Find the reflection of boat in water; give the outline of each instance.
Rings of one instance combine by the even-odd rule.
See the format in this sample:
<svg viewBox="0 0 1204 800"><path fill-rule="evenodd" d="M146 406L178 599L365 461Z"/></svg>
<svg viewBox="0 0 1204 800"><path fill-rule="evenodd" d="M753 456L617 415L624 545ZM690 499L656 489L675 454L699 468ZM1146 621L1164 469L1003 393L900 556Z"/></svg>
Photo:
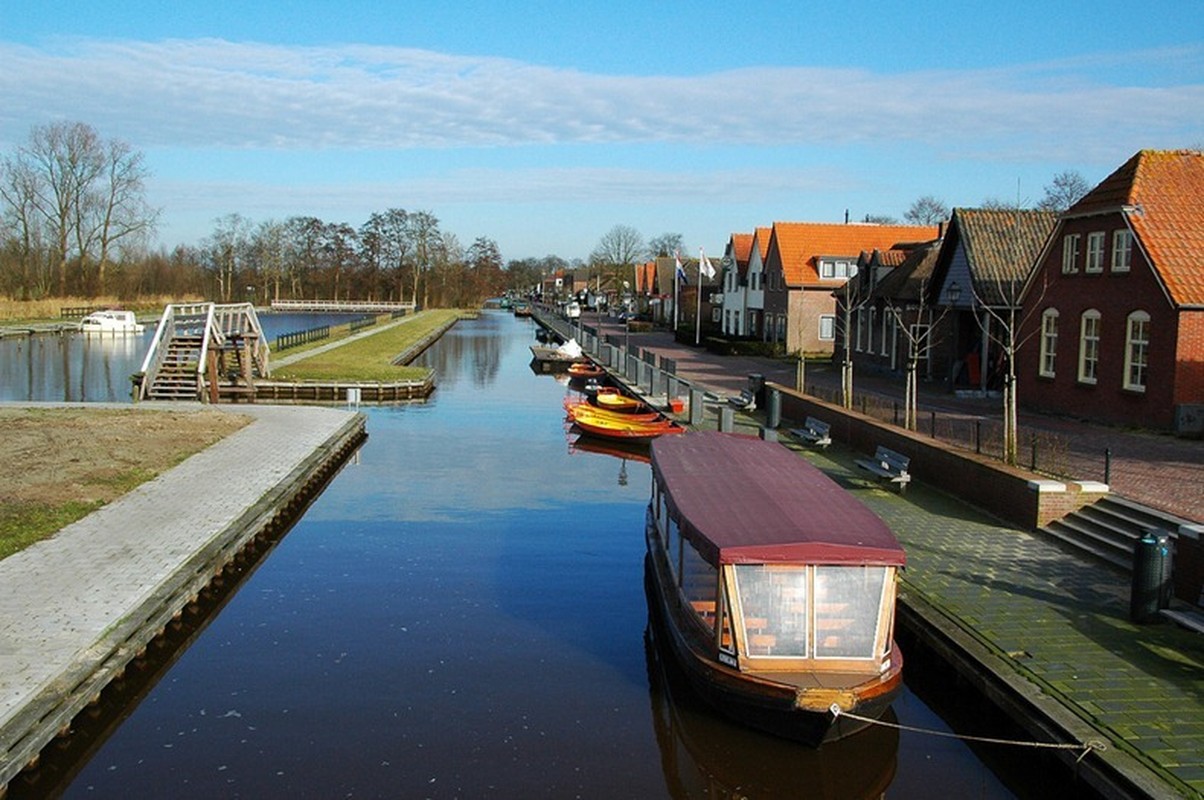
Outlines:
<svg viewBox="0 0 1204 800"><path fill-rule="evenodd" d="M607 455L624 460L629 460L644 463L650 463L649 447L646 443L617 440L607 440L589 436L581 435L569 438L569 453L580 452L586 452Z"/></svg>
<svg viewBox="0 0 1204 800"><path fill-rule="evenodd" d="M849 715L879 718L902 689L902 656L893 640L897 572L905 562L904 551L884 522L815 467L776 442L717 432L695 432L652 442L652 495L647 512L646 539L651 575L656 587L654 609L664 620L668 643L698 693L732 718L759 729L815 746L853 734L868 724Z"/></svg>
<svg viewBox="0 0 1204 800"><path fill-rule="evenodd" d="M714 714L712 708L693 691L672 653L662 646L663 629L656 615L652 614L644 642L649 675L651 715L669 797L679 800L687 798L814 798L818 800L858 800L884 797L896 774L899 738L897 729L876 725L853 737L827 744L819 750L744 727ZM646 584L650 608L656 604L654 579L648 574ZM884 721L895 722L893 711L888 711Z"/></svg>
<svg viewBox="0 0 1204 800"><path fill-rule="evenodd" d="M144 325L138 322L133 312L126 310L103 310L89 313L81 320L79 328L81 332L89 334L116 334L139 333L144 330Z"/></svg>

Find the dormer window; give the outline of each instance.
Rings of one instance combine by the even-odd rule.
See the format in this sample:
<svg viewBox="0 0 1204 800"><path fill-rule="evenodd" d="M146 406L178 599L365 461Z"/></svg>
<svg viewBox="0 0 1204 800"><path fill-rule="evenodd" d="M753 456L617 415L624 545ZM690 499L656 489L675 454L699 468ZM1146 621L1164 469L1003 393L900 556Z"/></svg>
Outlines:
<svg viewBox="0 0 1204 800"><path fill-rule="evenodd" d="M838 260L820 259L820 277L824 279L846 279L856 275L856 265L849 261L845 260Z"/></svg>

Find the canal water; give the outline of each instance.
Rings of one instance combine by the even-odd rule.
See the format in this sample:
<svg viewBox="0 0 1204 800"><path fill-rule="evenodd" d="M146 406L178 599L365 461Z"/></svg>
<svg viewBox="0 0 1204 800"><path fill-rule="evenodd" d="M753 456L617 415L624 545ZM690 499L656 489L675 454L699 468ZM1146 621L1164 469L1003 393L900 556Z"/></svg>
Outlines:
<svg viewBox="0 0 1204 800"><path fill-rule="evenodd" d="M1013 792L960 740L879 727L817 751L752 732L719 717L697 700L658 650L643 585L643 523L651 476L646 462L576 447L563 424L566 384L530 369L532 322L488 311L477 321L461 321L422 357L438 373L436 394L426 403L366 408L368 440L286 535L128 708L115 725L67 770L66 797L174 797L624 798L779 797L1005 798ZM894 705L894 717L904 725L948 731L932 702L910 688Z"/></svg>

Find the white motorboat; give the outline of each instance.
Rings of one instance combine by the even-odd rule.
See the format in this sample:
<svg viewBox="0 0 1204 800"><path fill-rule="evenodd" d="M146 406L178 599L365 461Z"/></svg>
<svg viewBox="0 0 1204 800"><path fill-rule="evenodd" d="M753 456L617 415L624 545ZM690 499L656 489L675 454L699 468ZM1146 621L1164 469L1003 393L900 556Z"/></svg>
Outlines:
<svg viewBox="0 0 1204 800"><path fill-rule="evenodd" d="M80 331L84 333L107 334L140 333L144 330L144 325L138 322L134 313L127 310L101 310L89 314L82 319L80 325Z"/></svg>

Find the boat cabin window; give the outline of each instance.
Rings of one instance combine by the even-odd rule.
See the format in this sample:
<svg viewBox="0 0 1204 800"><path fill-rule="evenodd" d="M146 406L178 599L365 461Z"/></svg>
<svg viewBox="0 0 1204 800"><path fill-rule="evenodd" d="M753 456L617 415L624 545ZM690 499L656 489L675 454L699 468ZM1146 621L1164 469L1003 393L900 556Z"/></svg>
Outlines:
<svg viewBox="0 0 1204 800"><path fill-rule="evenodd" d="M891 568L879 566L824 566L741 564L734 567L733 573L739 605L738 623L742 628L745 655L750 657L834 659L849 660L878 658L879 623Z"/></svg>
<svg viewBox="0 0 1204 800"><path fill-rule="evenodd" d="M744 631L745 648L749 657L806 657L808 653L808 570L806 566L736 565L735 575Z"/></svg>
<svg viewBox="0 0 1204 800"><path fill-rule="evenodd" d="M880 566L840 567L815 567L815 596L816 656L822 658L860 659L874 657L879 618L888 568Z"/></svg>
<svg viewBox="0 0 1204 800"><path fill-rule="evenodd" d="M695 548L692 542L687 540L684 544L682 555L681 589L684 597L707 627L713 629L715 619L718 576L716 568L705 561Z"/></svg>
<svg viewBox="0 0 1204 800"><path fill-rule="evenodd" d="M680 531L676 518L668 516L666 522L666 552L671 571L676 582L680 581L680 556L681 538Z"/></svg>

